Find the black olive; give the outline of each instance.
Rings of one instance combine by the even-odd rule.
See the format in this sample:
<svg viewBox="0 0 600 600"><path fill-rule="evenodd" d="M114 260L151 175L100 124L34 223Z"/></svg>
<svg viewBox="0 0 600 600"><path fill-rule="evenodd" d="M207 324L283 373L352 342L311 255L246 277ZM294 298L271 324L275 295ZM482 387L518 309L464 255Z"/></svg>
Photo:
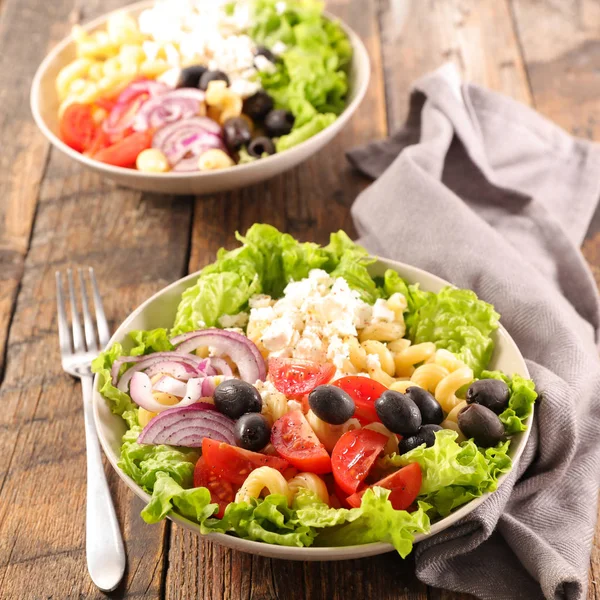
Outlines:
<svg viewBox="0 0 600 600"><path fill-rule="evenodd" d="M279 109L269 111L265 119L265 125L268 135L272 137L278 137L289 134L294 126L295 118L291 112Z"/></svg>
<svg viewBox="0 0 600 600"><path fill-rule="evenodd" d="M255 121L261 122L274 107L274 102L271 96L264 91L260 90L253 95L245 99L243 106L243 112Z"/></svg>
<svg viewBox="0 0 600 600"><path fill-rule="evenodd" d="M458 425L463 434L468 438L473 438L477 445L483 447L489 447L494 446L504 438L504 426L496 414L485 406L478 404L470 404L461 410L458 415Z"/></svg>
<svg viewBox="0 0 600 600"><path fill-rule="evenodd" d="M392 390L386 390L375 402L374 406L379 417L384 425L392 432L406 436L417 434L422 423L422 419L421 414L416 404L408 395Z"/></svg>
<svg viewBox="0 0 600 600"><path fill-rule="evenodd" d="M475 403L485 406L498 415L507 408L510 397L510 392L509 388L505 382L501 380L491 379L483 379L475 382L467 389L466 400L469 405Z"/></svg>
<svg viewBox="0 0 600 600"><path fill-rule="evenodd" d="M444 419L443 411L440 405L435 398L429 391L417 386L413 386L408 388L405 393L409 396L418 407L422 417L422 424L440 424Z"/></svg>
<svg viewBox="0 0 600 600"><path fill-rule="evenodd" d="M214 394L214 402L218 411L227 416L233 419L237 419L246 413L252 412L259 413L262 408L262 399L257 389L247 382L237 379L230 379L224 381L216 387Z"/></svg>
<svg viewBox="0 0 600 600"><path fill-rule="evenodd" d="M241 416L237 421L235 425L234 433L236 444L240 447L252 451L257 452L261 450L269 443L271 431L270 425L265 417L259 413L248 413Z"/></svg>
<svg viewBox="0 0 600 600"><path fill-rule="evenodd" d="M225 81L228 87L230 82L228 76L224 72L220 71L209 71L207 70L200 78L198 86L200 90L207 90L209 83L216 80Z"/></svg>
<svg viewBox="0 0 600 600"><path fill-rule="evenodd" d="M269 60L270 62L274 63L276 62L276 58L275 56L270 50L263 46L258 46L255 53L255 56L263 56Z"/></svg>
<svg viewBox="0 0 600 600"><path fill-rule="evenodd" d="M412 436L408 437L404 437L399 443L399 453L404 454L425 443L425 441L419 434Z"/></svg>
<svg viewBox="0 0 600 600"><path fill-rule="evenodd" d="M308 402L311 409L318 418L332 425L339 425L346 422L354 415L355 409L355 403L348 393L336 386L330 385L320 385L313 389L308 396Z"/></svg>
<svg viewBox="0 0 600 600"><path fill-rule="evenodd" d="M223 125L223 137L228 149L232 152L239 150L244 145L250 142L251 138L251 133L249 125L243 117L233 117L226 120Z"/></svg>
<svg viewBox="0 0 600 600"><path fill-rule="evenodd" d="M443 429L440 425L434 424L427 424L422 426L418 434L426 444L428 448L429 447L433 446L435 442L435 432Z"/></svg>
<svg viewBox="0 0 600 600"><path fill-rule="evenodd" d="M263 137L258 137L251 141L247 148L248 154L253 157L258 158L262 158L265 153L272 156L276 151L275 146L270 138L262 136Z"/></svg>
<svg viewBox="0 0 600 600"><path fill-rule="evenodd" d="M194 65L183 69L182 68L176 87L179 88L197 88L199 84L201 76L208 70L204 65Z"/></svg>

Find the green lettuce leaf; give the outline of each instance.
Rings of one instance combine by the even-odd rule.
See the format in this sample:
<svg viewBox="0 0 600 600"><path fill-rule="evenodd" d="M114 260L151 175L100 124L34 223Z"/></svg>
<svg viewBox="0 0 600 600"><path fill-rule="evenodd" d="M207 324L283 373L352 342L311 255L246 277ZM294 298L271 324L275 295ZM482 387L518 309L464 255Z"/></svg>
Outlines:
<svg viewBox="0 0 600 600"><path fill-rule="evenodd" d="M416 308L409 331L410 337L414 343L434 342L438 348L444 348L454 353L473 369L476 376L488 365L494 346L491 335L498 327L499 314L494 310L493 306L477 298L473 291L446 287L437 294L427 295L426 301Z"/></svg>
<svg viewBox="0 0 600 600"><path fill-rule="evenodd" d="M479 449L472 439L461 443L456 442L458 434L451 430L437 431L435 444L429 448L422 445L403 455L395 455L382 459L383 467L401 467L415 462L420 465L423 477L419 498L431 506L429 513L432 517L437 515L446 516L455 508L487 492L494 491L497 487L498 476L511 470L511 460L507 453L511 441L506 441L493 448Z"/></svg>
<svg viewBox="0 0 600 600"><path fill-rule="evenodd" d="M344 277L352 288L358 290L365 301L373 303L379 296L379 291L367 268L373 261L365 249L352 242L344 232L332 233L329 245L323 247L311 242L300 243L290 235L279 231L273 226L265 224L255 224L244 235L236 234L237 239L244 245L230 251L222 250L218 252L216 261L202 270L196 284L185 290L177 310L172 336L204 326L218 326L218 319L225 314L236 314L246 309L249 298L254 294L263 293L279 298L288 282L305 278L313 268L323 268L334 276Z"/></svg>
<svg viewBox="0 0 600 600"><path fill-rule="evenodd" d="M431 507L423 502L418 502L418 510L411 512L395 510L387 499L391 491L377 487L367 489L362 498L361 508L355 510L360 511L360 515L350 523L324 530L316 538L315 544L321 546L342 546L375 542L384 542L391 543L403 559L411 552L415 533L425 533L429 531L430 521L426 511Z"/></svg>
<svg viewBox="0 0 600 600"><path fill-rule="evenodd" d="M499 416L505 427L505 431L509 435L525 431L527 428L525 421L532 414L534 405L538 396L535 390L535 384L532 380L526 379L516 374L511 378L507 376L499 371L484 371L480 374L482 379L489 378L499 379L505 381L509 387L510 391L510 397L508 406Z"/></svg>
<svg viewBox="0 0 600 600"><path fill-rule="evenodd" d="M294 131L281 139L277 146L279 152L307 139L331 123L344 110L348 87L346 71L352 55L352 47L346 35L338 23L325 19L322 15L323 3L315 0L288 0L285 4L285 10L280 13L277 0L255 0L253 4L253 25L249 33L256 43L271 48L278 42L284 43L286 48L272 73L260 72L262 87L273 97L276 107L292 111L295 117Z"/></svg>
<svg viewBox="0 0 600 600"><path fill-rule="evenodd" d="M137 438L143 429L137 424L124 434L118 466L147 492L152 492L160 472L167 474L179 485L185 487L191 487L194 468L198 457L198 452L191 450L164 445L143 445L137 443Z"/></svg>
<svg viewBox="0 0 600 600"><path fill-rule="evenodd" d="M136 356L148 354L155 352L173 351L174 347L169 340L168 331L162 327L156 329L147 331L139 330L131 331L129 335L135 345L130 351L129 355Z"/></svg>
<svg viewBox="0 0 600 600"><path fill-rule="evenodd" d="M279 138L276 142L276 148L277 152L281 152L299 144L312 137L333 123L337 118L335 114L331 113L316 114L302 125L296 128L290 133Z"/></svg>
<svg viewBox="0 0 600 600"><path fill-rule="evenodd" d="M138 408L127 393L122 392L112 384L111 369L114 362L124 354L121 344L115 343L111 348L99 354L97 358L92 361L91 369L93 373L98 373L98 389L100 393L108 402L111 412L120 416L125 420L130 428L138 424Z"/></svg>

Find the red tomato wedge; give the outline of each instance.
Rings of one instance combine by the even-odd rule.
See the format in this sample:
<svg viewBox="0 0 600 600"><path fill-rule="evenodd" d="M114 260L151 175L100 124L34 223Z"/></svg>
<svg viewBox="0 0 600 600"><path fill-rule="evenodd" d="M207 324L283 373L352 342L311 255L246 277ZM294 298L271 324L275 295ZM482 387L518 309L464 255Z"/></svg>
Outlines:
<svg viewBox="0 0 600 600"><path fill-rule="evenodd" d="M268 362L268 371L276 389L291 398L298 398L308 393L318 386L327 383L332 378L335 373L336 369L334 365L329 363L322 364L307 360L294 359L288 358L271 358Z"/></svg>
<svg viewBox="0 0 600 600"><path fill-rule="evenodd" d="M84 153L86 155L92 157L98 152L102 149L106 148L111 145L110 139L107 133L100 127L96 131L95 135L90 144Z"/></svg>
<svg viewBox="0 0 600 600"><path fill-rule="evenodd" d="M420 466L415 462L404 467L372 485L392 490L388 498L395 510L406 510L413 504L419 493L422 481L422 474ZM368 487L362 490L353 494L347 498L347 503L352 507L356 508L360 506L362 497Z"/></svg>
<svg viewBox="0 0 600 600"><path fill-rule="evenodd" d="M355 402L356 408L354 416L364 425L373 422L380 421L374 406L375 401L388 389L378 382L368 377L360 376L348 376L335 380L331 384L339 387L350 395Z"/></svg>
<svg viewBox="0 0 600 600"><path fill-rule="evenodd" d="M65 110L59 124L60 134L63 141L69 146L81 153L89 148L96 134L97 126L93 118L92 107L86 104L79 104L75 103L68 106Z"/></svg>
<svg viewBox="0 0 600 600"><path fill-rule="evenodd" d="M100 150L93 155L94 159L111 165L123 167L133 167L140 152L150 147L152 139L152 132L148 129L147 131L134 133L128 136L114 144Z"/></svg>
<svg viewBox="0 0 600 600"><path fill-rule="evenodd" d="M388 439L385 435L368 429L360 429L347 432L340 437L333 450L331 459L332 469L336 484L348 495L354 494L367 476L375 461L387 443Z"/></svg>
<svg viewBox="0 0 600 600"><path fill-rule="evenodd" d="M109 112L115 107L116 103L116 99L101 97L94 100L94 104L99 107Z"/></svg>
<svg viewBox="0 0 600 600"><path fill-rule="evenodd" d="M217 515L218 518L222 518L226 507L230 503L234 501L237 488L234 484L218 476L207 466L203 457L200 457L196 464L193 477L194 481L194 487L204 487L208 489L211 495L211 502L218 504L219 508Z"/></svg>
<svg viewBox="0 0 600 600"><path fill-rule="evenodd" d="M250 472L262 466L268 466L282 472L288 467L288 462L278 457L261 454L230 445L226 443L204 438L202 445L202 456L206 464L214 473L217 477L222 478L236 485L241 486Z"/></svg>
<svg viewBox="0 0 600 600"><path fill-rule="evenodd" d="M294 410L280 417L273 425L271 432L271 442L280 455L300 470L320 474L331 472L331 458L300 410Z"/></svg>

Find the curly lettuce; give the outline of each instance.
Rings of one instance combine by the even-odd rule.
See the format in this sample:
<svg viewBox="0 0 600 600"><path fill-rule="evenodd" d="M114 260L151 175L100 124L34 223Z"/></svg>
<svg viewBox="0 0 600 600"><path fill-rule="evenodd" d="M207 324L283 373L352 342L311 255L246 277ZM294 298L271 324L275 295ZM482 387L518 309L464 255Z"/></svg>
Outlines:
<svg viewBox="0 0 600 600"><path fill-rule="evenodd" d="M366 491L360 508L350 509L333 509L308 490L300 492L294 499L292 506L288 506L287 498L281 495L272 494L263 499L252 499L247 502L233 502L228 505L221 520L213 517L218 507L210 502L210 492L205 488L186 489L171 476L165 473L158 473L151 500L141 513L147 523L156 523L174 511L199 525L201 533L232 533L241 538L286 546L305 547L313 545L323 546L361 544L378 541L391 543L403 558L411 552L415 533L426 533L431 525L426 511L430 508L426 503L419 503L418 509L411 513L394 509L388 499L390 491L375 487Z"/></svg>
<svg viewBox="0 0 600 600"><path fill-rule="evenodd" d="M421 467L423 478L419 498L430 506L429 517L446 516L454 509L487 492L494 491L497 487L499 475L510 471L512 463L508 453L510 441L499 444L495 448L479 449L472 439L461 443L456 442L458 434L451 430L437 431L434 445L430 447L422 445L402 455L394 455L380 460L382 468L399 468L415 462Z"/></svg>
<svg viewBox="0 0 600 600"><path fill-rule="evenodd" d="M284 44L286 49L281 55L274 72L261 72L261 85L273 97L276 107L291 111L295 118L294 128L291 134L282 137L277 143L277 150L282 151L302 142L331 124L344 109L348 89L347 70L352 54L351 44L339 24L322 16L323 3L315 0L287 0L281 10L281 3L276 0L255 0L253 4L253 24L249 32L256 43L271 48L277 43Z"/></svg>
<svg viewBox="0 0 600 600"><path fill-rule="evenodd" d="M290 235L279 231L273 226L265 224L255 224L243 235L235 234L243 246L229 251L222 249L218 252L216 261L203 269L195 285L185 290L177 310L174 327L171 334L176 335L205 326L217 326L220 316L236 314L245 309L251 296L258 293L279 297L288 283L305 278L313 268L322 268L335 276L344 277L352 288L358 290L364 300L373 303L378 296L378 290L367 269L372 260L365 249L357 245L342 231L331 234L329 245L323 247L311 242L300 243Z"/></svg>

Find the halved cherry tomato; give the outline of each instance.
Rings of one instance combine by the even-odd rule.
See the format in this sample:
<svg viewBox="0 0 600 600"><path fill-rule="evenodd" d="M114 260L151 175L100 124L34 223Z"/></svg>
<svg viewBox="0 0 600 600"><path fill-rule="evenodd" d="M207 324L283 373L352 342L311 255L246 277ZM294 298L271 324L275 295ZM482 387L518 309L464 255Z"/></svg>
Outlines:
<svg viewBox="0 0 600 600"><path fill-rule="evenodd" d="M94 136L94 137L89 146L84 153L86 155L92 157L98 152L103 149L111 145L111 141L108 135L102 128L103 127L98 127Z"/></svg>
<svg viewBox="0 0 600 600"><path fill-rule="evenodd" d="M198 460L195 467L193 476L194 482L194 487L204 487L209 490L211 497L211 502L215 503L219 505L218 518L222 518L226 507L230 503L234 501L237 488L234 484L220 477L207 466L202 455Z"/></svg>
<svg viewBox="0 0 600 600"><path fill-rule="evenodd" d="M268 366L269 374L277 390L289 397L294 398L299 398L305 394L307 394L319 385L325 384L332 378L335 373L336 369L334 365L329 363L321 364L307 360L288 358L271 358L268 362Z"/></svg>
<svg viewBox="0 0 600 600"><path fill-rule="evenodd" d="M340 487L335 481L334 483L334 493L340 504L344 508L352 508L355 507L348 502L347 495Z"/></svg>
<svg viewBox="0 0 600 600"><path fill-rule="evenodd" d="M93 156L94 159L111 165L123 167L133 167L140 152L150 147L152 139L152 132L148 130L141 132L136 132L113 144L96 152Z"/></svg>
<svg viewBox="0 0 600 600"><path fill-rule="evenodd" d="M69 146L78 152L82 152L90 146L97 130L97 126L93 118L92 108L90 105L74 103L68 106L61 117L59 127L62 140Z"/></svg>
<svg viewBox="0 0 600 600"><path fill-rule="evenodd" d="M385 446L388 440L387 436L369 429L359 429L357 430L349 431L342 435L334 447L331 458L333 475L338 486L348 495L354 494L367 476L376 459Z"/></svg>
<svg viewBox="0 0 600 600"><path fill-rule="evenodd" d="M202 445L202 455L207 466L218 476L236 485L241 486L251 471L263 466L273 467L282 473L288 466L288 462L279 457L269 456L230 445L226 443L204 438Z"/></svg>
<svg viewBox="0 0 600 600"><path fill-rule="evenodd" d="M421 469L418 463L411 463L392 474L372 485L392 490L388 498L395 510L405 510L409 508L418 496L421 487L422 479L422 474ZM348 504L353 507L359 507L361 503L361 499L367 488L353 494L347 498Z"/></svg>
<svg viewBox="0 0 600 600"><path fill-rule="evenodd" d="M339 387L349 394L355 402L356 408L354 416L364 425L373 422L380 421L374 406L375 401L388 389L378 382L368 377L360 376L346 376L332 382L332 385Z"/></svg>
<svg viewBox="0 0 600 600"><path fill-rule="evenodd" d="M295 410L285 414L274 423L271 432L271 442L279 454L296 467L302 471L306 471L318 474L331 473L331 459L325 448L315 434L304 416L300 410Z"/></svg>

